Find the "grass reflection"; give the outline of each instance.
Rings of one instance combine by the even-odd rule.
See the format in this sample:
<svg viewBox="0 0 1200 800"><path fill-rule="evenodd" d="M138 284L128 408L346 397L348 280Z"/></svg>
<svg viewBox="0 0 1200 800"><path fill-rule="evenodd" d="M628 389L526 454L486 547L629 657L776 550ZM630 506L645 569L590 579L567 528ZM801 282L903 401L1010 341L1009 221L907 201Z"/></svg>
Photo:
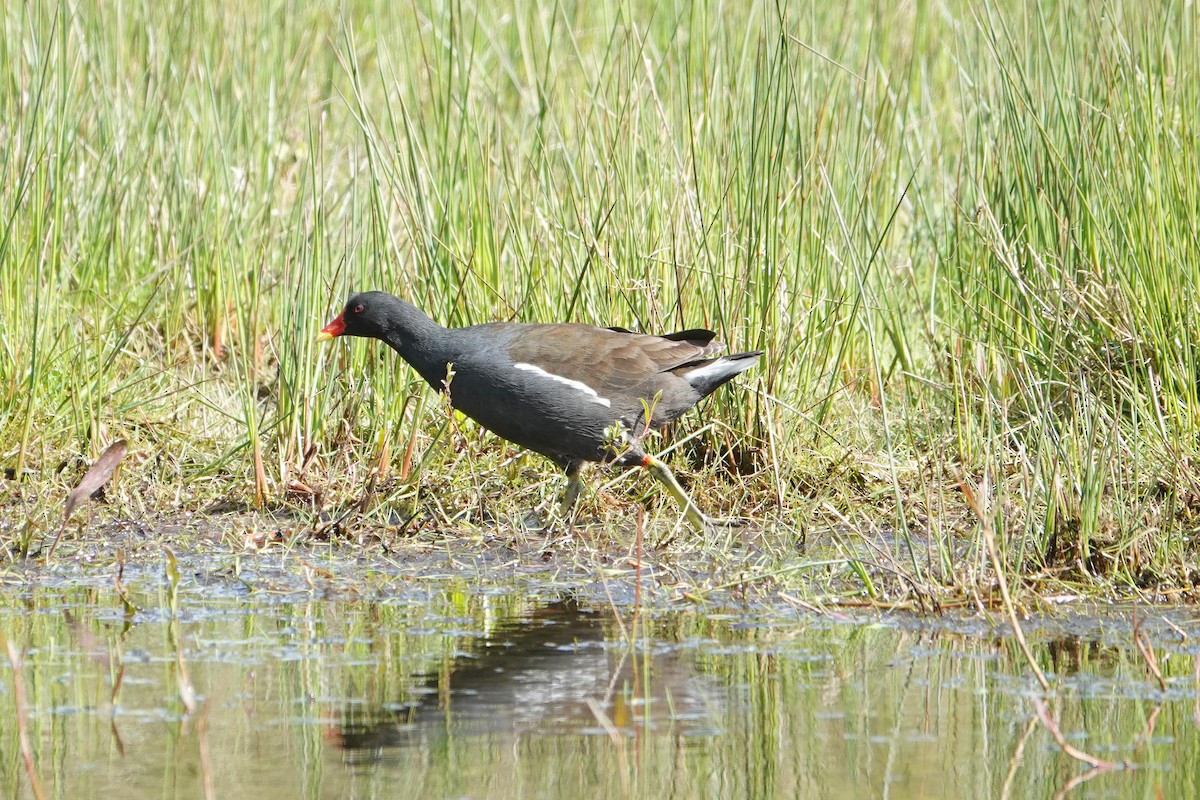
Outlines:
<svg viewBox="0 0 1200 800"><path fill-rule="evenodd" d="M35 797L34 775L48 797L364 797L402 793L426 797L827 797L1046 797L1072 785L1074 796L1193 796L1198 750L1194 660L1187 637L1195 626L1178 614L1169 625L1144 624L1163 673L1164 690L1147 671L1122 616L1094 617L1090 625L1030 624L1030 645L1058 689L1046 704L1067 742L1107 759L1135 762L1143 769L1093 776L1062 754L1043 727L1033 724L1035 689L1013 640L972 618L936 623L848 624L814 616L742 616L692 611L636 615L584 593L543 598L468 588L436 594L413 590L359 599L236 597L194 603L199 591L182 563L178 587L142 582L119 592L103 587L28 588L7 594L0 606L0 630L20 658L0 675L0 788L6 798ZM181 662L196 693L190 713L178 683ZM23 733L31 760L21 758Z"/></svg>

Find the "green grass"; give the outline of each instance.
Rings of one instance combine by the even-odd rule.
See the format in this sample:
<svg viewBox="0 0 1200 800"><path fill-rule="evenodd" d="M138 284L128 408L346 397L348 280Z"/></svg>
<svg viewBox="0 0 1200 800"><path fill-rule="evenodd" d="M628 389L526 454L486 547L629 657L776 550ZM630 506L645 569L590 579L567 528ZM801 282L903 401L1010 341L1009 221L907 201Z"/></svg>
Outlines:
<svg viewBox="0 0 1200 800"><path fill-rule="evenodd" d="M881 593L880 576L904 575L892 593L969 594L993 585L983 531L994 530L1009 582L1103 593L1191 591L1196 574L1200 397L1197 345L1200 93L1197 12L1190 4L981 2L881 3L372 3L280 4L133 2L107 6L12 2L3 11L0 56L0 462L21 479L0 482L0 507L13 542L56 526L57 498L111 439L128 437L132 450L106 514L140 517L209 507L216 501L315 515L318 505L337 513L372 487L362 525L404 520L440 530L520 517L562 488L553 468L452 417L385 348L360 342L320 348L313 337L352 289L388 288L450 325L498 319L582 321L663 330L709 325L735 349L765 348L764 362L661 441L707 511L751 517L767 527L758 540L773 571L795 564L797 537L860 557L847 572L859 591ZM586 506L615 530L628 531L637 501L661 499L647 478L631 473ZM674 519L670 502L651 516L663 527Z"/></svg>

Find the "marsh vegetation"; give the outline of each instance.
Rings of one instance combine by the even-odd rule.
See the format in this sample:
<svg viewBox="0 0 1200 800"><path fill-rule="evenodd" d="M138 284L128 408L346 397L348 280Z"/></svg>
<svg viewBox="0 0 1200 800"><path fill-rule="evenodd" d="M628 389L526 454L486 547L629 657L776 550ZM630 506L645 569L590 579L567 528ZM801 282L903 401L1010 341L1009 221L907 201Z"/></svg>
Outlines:
<svg viewBox="0 0 1200 800"><path fill-rule="evenodd" d="M582 321L658 332L707 325L738 350L765 349L763 364L656 443L705 509L753 519L746 533L699 543L668 533L676 514L644 477L607 474L585 498L577 532L601 548L628 549L644 502L648 541L745 558L745 587L933 606L959 597L989 604L998 583L1037 593L1179 599L1195 593L1198 427L1197 323L1200 97L1195 6L1187 3L709 3L347 3L7 3L0 35L0 510L7 552L37 552L58 527L62 497L107 444L124 437L131 453L90 519L149 519L200 511L255 508L272 536L359 542L528 535L524 521L563 486L555 469L454 416L388 353L360 344L319 348L314 335L352 289L383 288L406 297L449 326L497 319ZM814 539L833 548L817 590L801 565ZM76 522L65 542L90 535Z"/></svg>

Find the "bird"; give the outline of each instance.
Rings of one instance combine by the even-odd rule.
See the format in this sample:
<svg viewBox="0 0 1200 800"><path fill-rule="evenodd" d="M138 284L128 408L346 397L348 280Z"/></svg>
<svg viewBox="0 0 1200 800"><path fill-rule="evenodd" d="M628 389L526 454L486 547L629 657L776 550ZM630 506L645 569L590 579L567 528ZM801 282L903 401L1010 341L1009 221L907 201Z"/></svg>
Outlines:
<svg viewBox="0 0 1200 800"><path fill-rule="evenodd" d="M576 323L493 322L454 328L443 327L415 306L385 291L368 291L350 295L341 312L317 334L321 342L344 336L379 339L392 348L435 390L449 394L450 405L496 435L546 457L565 471L568 481L561 506L565 513L572 508L582 488L581 469L585 462L599 462L622 468L643 467L666 487L691 525L702 533L718 522L704 515L681 486L668 466L641 446L646 434L673 422L722 385L754 366L764 351L758 350L720 356L725 347L712 331L696 328L660 336Z"/></svg>

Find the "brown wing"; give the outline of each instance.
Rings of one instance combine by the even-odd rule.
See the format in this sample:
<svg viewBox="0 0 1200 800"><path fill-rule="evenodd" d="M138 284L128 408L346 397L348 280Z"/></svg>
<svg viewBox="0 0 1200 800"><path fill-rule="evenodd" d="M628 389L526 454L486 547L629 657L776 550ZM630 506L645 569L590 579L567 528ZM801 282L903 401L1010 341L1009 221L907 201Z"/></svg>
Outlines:
<svg viewBox="0 0 1200 800"><path fill-rule="evenodd" d="M656 336L575 324L531 325L510 340L507 350L514 363L529 363L555 375L578 381L595 388L621 389L638 385L654 374L668 372L708 358L722 351L725 344L714 341L715 333L701 329L694 329L664 336Z"/></svg>

